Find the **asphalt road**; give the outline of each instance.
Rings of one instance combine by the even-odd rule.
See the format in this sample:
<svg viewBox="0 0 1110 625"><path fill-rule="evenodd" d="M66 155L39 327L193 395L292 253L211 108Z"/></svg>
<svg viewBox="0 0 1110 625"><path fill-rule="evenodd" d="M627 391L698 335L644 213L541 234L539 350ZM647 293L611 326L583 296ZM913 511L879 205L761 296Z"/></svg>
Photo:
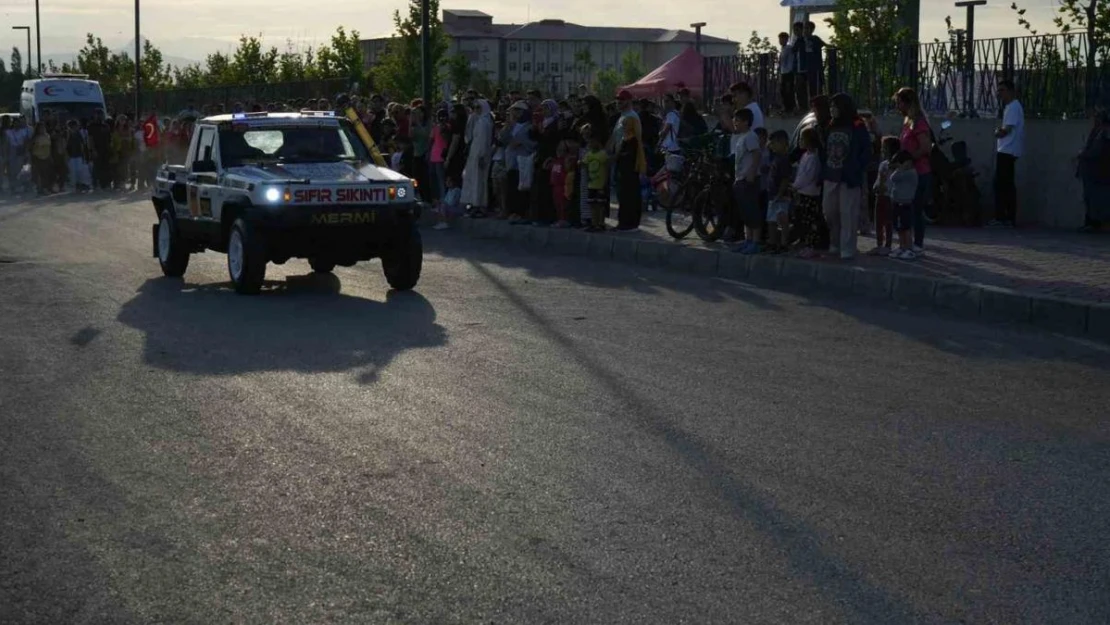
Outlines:
<svg viewBox="0 0 1110 625"><path fill-rule="evenodd" d="M313 278L304 260L270 268L271 287L254 299L230 292L223 255L195 256L184 281L162 278L151 252L149 203L131 196L0 204L0 622L7 623L918 623L1110 623L1110 347L1045 333L961 322L860 300L778 293L741 285L577 258L532 255L448 233L428 233L424 278L415 293L390 294L376 262Z"/></svg>

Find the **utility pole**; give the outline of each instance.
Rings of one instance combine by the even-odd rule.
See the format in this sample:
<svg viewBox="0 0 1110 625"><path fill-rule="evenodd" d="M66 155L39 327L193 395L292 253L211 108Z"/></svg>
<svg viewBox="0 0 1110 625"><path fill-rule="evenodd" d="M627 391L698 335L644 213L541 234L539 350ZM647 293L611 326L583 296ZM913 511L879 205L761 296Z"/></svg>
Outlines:
<svg viewBox="0 0 1110 625"><path fill-rule="evenodd" d="M421 32L420 43L421 53L422 95L426 106L432 107L432 77L433 73L431 53L430 12L429 0L421 0Z"/></svg>
<svg viewBox="0 0 1110 625"><path fill-rule="evenodd" d="M974 15L976 7L986 5L988 0L965 0L954 3L957 8L966 8L966 31L965 76L964 80L965 90L965 110L969 116L976 116L977 107L974 101L975 87L975 52Z"/></svg>
<svg viewBox="0 0 1110 625"><path fill-rule="evenodd" d="M29 76L32 71L32 66L31 35L31 30L30 26L13 26L12 30L22 30L26 31L27 45L25 52L27 57L27 75ZM18 69L22 70L22 68L12 68L14 69Z"/></svg>
<svg viewBox="0 0 1110 625"><path fill-rule="evenodd" d="M38 77L41 78L43 66L42 67L41 48L41 36L39 0L35 0L35 12L36 34L36 38ZM28 50L28 54L30 54L30 50Z"/></svg>
<svg viewBox="0 0 1110 625"><path fill-rule="evenodd" d="M135 110L135 120L139 120L142 111L141 106L141 94L142 90L141 67L140 14L140 0L135 0L134 15L135 22L134 26L135 34L135 100L134 104Z"/></svg>
<svg viewBox="0 0 1110 625"><path fill-rule="evenodd" d="M695 29L695 49L700 55L701 51L701 29L708 24L705 22L690 23L690 27Z"/></svg>

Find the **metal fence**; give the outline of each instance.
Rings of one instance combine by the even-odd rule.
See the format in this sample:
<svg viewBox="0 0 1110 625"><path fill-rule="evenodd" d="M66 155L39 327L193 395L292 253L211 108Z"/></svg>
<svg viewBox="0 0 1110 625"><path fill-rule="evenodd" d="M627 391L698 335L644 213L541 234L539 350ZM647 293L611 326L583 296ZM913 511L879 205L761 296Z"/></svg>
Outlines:
<svg viewBox="0 0 1110 625"><path fill-rule="evenodd" d="M893 92L906 85L915 89L929 113L954 112L969 116L996 116L1001 108L995 91L998 80L1014 80L1027 117L1053 118L1082 116L1090 105L1110 105L1110 59L1104 46L1099 49L1094 66L1088 66L1088 39L1084 33L945 42L846 51L827 47L822 71L826 93L847 92L862 106L877 112L891 109ZM730 84L744 80L756 88L762 106L770 110L782 109L777 53L705 58L705 97L707 102L725 92Z"/></svg>
<svg viewBox="0 0 1110 625"><path fill-rule="evenodd" d="M212 104L230 105L239 102L245 105L256 103L264 105L273 102L284 102L294 99L321 98L333 99L337 93L347 90L350 86L349 81L342 79L223 86L191 89L176 89L156 91L145 91L142 95L142 106L148 110L154 110L164 113L172 113L184 109L191 104L199 108ZM106 94L106 103L111 111L131 111L134 107L134 92Z"/></svg>

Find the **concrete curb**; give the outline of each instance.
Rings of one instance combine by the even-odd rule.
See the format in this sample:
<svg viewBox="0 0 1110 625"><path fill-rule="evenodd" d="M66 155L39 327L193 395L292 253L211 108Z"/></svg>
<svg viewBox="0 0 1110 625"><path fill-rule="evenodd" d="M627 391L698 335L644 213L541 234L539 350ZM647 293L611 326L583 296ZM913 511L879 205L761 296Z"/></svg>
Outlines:
<svg viewBox="0 0 1110 625"><path fill-rule="evenodd" d="M953 280L927 277L846 265L830 264L780 256L752 256L625 237L527 226L509 226L506 222L492 219L461 219L456 229L474 238L508 240L530 249L544 249L559 254L581 256L685 273L745 281L761 286L811 289L864 296L919 308L930 307L966 318L990 322L1021 323L1056 332L1080 335L1110 343L1110 304L1063 299Z"/></svg>

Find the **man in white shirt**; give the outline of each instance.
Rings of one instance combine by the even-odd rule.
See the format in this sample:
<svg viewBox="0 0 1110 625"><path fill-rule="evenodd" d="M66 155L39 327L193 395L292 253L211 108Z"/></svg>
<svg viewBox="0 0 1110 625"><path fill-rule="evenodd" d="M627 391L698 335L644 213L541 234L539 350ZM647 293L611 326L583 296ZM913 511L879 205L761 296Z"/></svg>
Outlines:
<svg viewBox="0 0 1110 625"><path fill-rule="evenodd" d="M1016 211L1017 195L1015 177L1015 167L1017 159L1023 156L1024 142L1024 113L1022 105L1016 98L1016 92L1013 82L1009 80L999 81L997 92L998 97L1003 106L1002 124L996 131L997 144L996 165L994 182L995 200L995 217L989 225L1000 227L1014 227L1016 220Z"/></svg>
<svg viewBox="0 0 1110 625"><path fill-rule="evenodd" d="M752 89L749 84L742 82L731 85L730 92L735 111L745 108L752 111L753 119L751 130L765 128L763 113L759 105L754 99L754 94Z"/></svg>

